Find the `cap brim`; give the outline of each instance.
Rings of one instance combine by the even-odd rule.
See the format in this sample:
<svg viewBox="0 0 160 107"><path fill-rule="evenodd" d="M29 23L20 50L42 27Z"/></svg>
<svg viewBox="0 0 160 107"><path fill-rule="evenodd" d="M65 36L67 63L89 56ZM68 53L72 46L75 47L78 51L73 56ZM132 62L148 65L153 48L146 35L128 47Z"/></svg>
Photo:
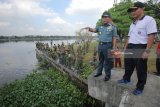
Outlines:
<svg viewBox="0 0 160 107"><path fill-rule="evenodd" d="M109 15L102 15L102 17L105 16L105 17L109 17Z"/></svg>
<svg viewBox="0 0 160 107"><path fill-rule="evenodd" d="M130 7L127 11L127 12L131 12L133 8L134 9L139 8L137 7Z"/></svg>

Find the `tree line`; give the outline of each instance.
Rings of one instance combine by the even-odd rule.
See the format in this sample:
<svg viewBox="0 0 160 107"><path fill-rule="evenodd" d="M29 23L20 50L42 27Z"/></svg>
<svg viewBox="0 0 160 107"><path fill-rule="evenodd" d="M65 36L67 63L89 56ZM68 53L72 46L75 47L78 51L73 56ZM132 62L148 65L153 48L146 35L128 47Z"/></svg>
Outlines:
<svg viewBox="0 0 160 107"><path fill-rule="evenodd" d="M36 35L38 36L0 36L0 41L10 41L19 40L17 41L22 40L22 41L25 40L23 41L29 40L30 41L35 40L39 41L44 40L54 40L67 39L74 39L77 37L73 36L42 36Z"/></svg>
<svg viewBox="0 0 160 107"><path fill-rule="evenodd" d="M125 37L128 33L129 27L132 22L132 19L127 11L127 9L132 6L134 1L135 3L135 0L121 0L121 2L117 4L114 4L114 6L108 10L111 13L113 21L115 25L118 29L117 29L119 37L121 38L125 38ZM151 16L154 17L157 23L157 26L159 30L160 28L160 1L158 4L158 0L149 0L144 3L145 5L145 12L146 14ZM102 24L101 19L98 19L97 24L96 22L96 26L98 26Z"/></svg>

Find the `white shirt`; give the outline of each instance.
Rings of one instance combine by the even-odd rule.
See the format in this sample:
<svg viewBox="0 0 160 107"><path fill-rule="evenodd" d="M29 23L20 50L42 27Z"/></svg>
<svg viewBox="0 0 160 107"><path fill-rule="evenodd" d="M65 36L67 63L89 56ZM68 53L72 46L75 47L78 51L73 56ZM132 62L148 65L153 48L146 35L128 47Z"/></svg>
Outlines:
<svg viewBox="0 0 160 107"><path fill-rule="evenodd" d="M136 24L132 23L130 26L130 29L128 34L129 38L129 42L127 43L138 44L147 44L148 39L148 35L154 33L158 32L157 31L157 28L155 19L150 16L145 16L140 20L138 20Z"/></svg>

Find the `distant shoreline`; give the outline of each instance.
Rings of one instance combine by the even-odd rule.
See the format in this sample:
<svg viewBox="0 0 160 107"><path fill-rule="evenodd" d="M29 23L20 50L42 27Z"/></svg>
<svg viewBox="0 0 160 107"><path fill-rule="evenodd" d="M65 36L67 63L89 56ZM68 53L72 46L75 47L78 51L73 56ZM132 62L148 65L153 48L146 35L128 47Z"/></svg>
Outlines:
<svg viewBox="0 0 160 107"><path fill-rule="evenodd" d="M15 41L13 42L22 41L38 41L53 40L63 40L76 39L76 36L21 36L23 37L17 36L0 36L0 42L6 42Z"/></svg>
<svg viewBox="0 0 160 107"><path fill-rule="evenodd" d="M75 36L0 36L0 42L10 42L25 41L38 41L53 40L65 40L76 39L80 38L83 39L81 37ZM92 36L94 38L97 36Z"/></svg>

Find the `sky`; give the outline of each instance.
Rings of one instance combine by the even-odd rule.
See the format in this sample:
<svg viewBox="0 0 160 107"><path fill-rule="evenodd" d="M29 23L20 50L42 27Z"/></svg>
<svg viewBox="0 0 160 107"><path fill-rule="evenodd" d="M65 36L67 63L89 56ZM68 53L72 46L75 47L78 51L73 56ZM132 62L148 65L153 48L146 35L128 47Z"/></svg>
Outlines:
<svg viewBox="0 0 160 107"><path fill-rule="evenodd" d="M0 35L6 36L10 36L14 35L18 36L33 35L51 35L74 36L76 31L80 30L82 28L87 26L94 27L98 19L100 19L102 13L112 7L113 7L114 0L0 0ZM119 3L120 0L118 0Z"/></svg>

